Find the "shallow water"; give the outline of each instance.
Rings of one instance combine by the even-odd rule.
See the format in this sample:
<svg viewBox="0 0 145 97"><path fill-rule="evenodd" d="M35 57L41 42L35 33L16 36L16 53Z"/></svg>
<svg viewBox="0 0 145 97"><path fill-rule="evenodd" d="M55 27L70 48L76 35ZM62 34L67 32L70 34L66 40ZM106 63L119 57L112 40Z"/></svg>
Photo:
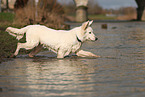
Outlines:
<svg viewBox="0 0 145 97"><path fill-rule="evenodd" d="M0 64L0 97L144 97L145 95L145 22L125 22L117 23L113 23L106 23L109 29L102 29L101 25L105 23L95 23L92 25L95 33L99 40L95 42L88 42L84 43L82 49L90 51L102 57L98 58L82 58L74 56L69 57L60 60L56 59L56 55L46 51L40 53L34 58L29 58L25 55L20 55L16 58ZM72 28L81 24L71 23Z"/></svg>

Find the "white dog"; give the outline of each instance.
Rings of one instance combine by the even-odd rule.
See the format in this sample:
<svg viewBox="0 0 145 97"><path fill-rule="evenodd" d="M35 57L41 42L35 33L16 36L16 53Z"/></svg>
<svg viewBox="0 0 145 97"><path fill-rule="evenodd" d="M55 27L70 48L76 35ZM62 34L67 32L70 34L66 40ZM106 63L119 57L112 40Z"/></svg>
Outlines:
<svg viewBox="0 0 145 97"><path fill-rule="evenodd" d="M21 48L25 48L26 50L31 49L32 49L37 46L38 46L39 43L51 50L57 54L57 58L64 58L64 56L71 54L69 53L74 53L78 56L85 57L89 56L90 57L100 57L90 52L84 51L80 49L82 44L85 40L89 40L96 41L97 39L93 33L93 29L90 27L93 21L88 21L84 23L79 27L76 27L71 30L65 31L67 30L56 30L45 27L47 26L37 25L30 25L20 29L9 27L6 30L10 35L15 36L18 40L22 38L25 32L26 34L26 43L19 43L17 44L17 48L14 54L14 56L16 56Z"/></svg>

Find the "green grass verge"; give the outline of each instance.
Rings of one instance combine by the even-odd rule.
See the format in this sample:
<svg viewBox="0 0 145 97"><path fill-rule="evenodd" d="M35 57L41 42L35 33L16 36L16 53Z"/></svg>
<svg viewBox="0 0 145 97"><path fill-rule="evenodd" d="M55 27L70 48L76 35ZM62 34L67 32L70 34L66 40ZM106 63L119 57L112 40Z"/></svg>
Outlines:
<svg viewBox="0 0 145 97"><path fill-rule="evenodd" d="M4 12L0 13L0 22L8 22L12 23L14 18L14 14L12 13L2 13Z"/></svg>
<svg viewBox="0 0 145 97"><path fill-rule="evenodd" d="M112 16L100 15L88 15L88 18L92 20L114 20L118 17Z"/></svg>

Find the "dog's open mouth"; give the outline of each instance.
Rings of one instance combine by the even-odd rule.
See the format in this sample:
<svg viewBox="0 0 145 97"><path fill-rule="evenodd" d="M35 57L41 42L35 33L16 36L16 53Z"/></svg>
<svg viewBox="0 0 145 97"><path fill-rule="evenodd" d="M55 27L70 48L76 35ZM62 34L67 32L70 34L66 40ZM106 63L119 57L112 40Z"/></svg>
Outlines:
<svg viewBox="0 0 145 97"><path fill-rule="evenodd" d="M95 39L88 38L90 39L87 40L93 41L93 42L98 40L97 36Z"/></svg>

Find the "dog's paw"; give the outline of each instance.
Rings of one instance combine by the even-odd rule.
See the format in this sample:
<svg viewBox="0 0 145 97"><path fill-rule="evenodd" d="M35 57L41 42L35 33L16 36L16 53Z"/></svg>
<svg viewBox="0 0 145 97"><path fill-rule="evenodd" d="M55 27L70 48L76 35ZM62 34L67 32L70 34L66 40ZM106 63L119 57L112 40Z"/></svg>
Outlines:
<svg viewBox="0 0 145 97"><path fill-rule="evenodd" d="M35 57L33 56L35 55L29 54L27 55L31 58Z"/></svg>
<svg viewBox="0 0 145 97"><path fill-rule="evenodd" d="M102 56L95 55L94 57L99 58Z"/></svg>

